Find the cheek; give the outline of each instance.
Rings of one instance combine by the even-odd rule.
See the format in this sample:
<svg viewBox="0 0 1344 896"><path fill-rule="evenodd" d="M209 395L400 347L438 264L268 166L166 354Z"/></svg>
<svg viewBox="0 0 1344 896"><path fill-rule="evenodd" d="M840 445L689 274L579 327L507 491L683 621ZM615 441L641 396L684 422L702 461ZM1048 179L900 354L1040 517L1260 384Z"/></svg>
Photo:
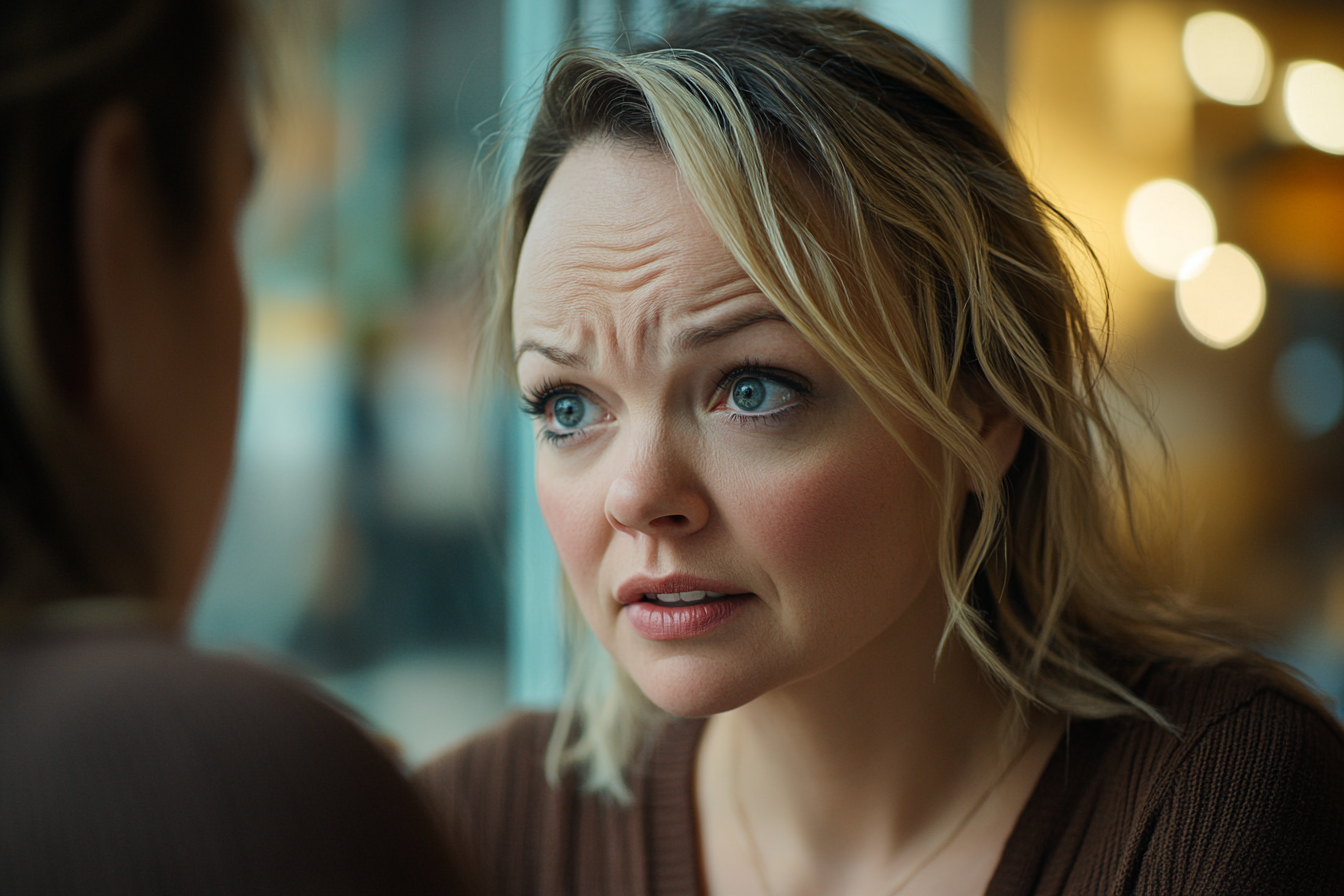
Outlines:
<svg viewBox="0 0 1344 896"><path fill-rule="evenodd" d="M884 433L837 450L818 452L783 475L753 478L754 485L744 481L732 505L744 509L733 527L740 541L751 541L750 551L761 558L795 625L825 628L840 624L851 615L870 614L876 601L893 608L922 589L935 565L938 513L932 490L907 456Z"/></svg>
<svg viewBox="0 0 1344 896"><path fill-rule="evenodd" d="M212 299L212 312L213 322L209 348L217 362L218 369L222 372L220 392L230 396L233 404L237 404L243 357L244 336L247 318L247 306L237 258L232 240L229 240L215 263L212 280L216 285Z"/></svg>
<svg viewBox="0 0 1344 896"><path fill-rule="evenodd" d="M581 605L587 606L597 591L597 580L609 529L605 519L602 492L598 489L584 487L583 483L558 474L544 458L538 458L535 476L538 503L564 569Z"/></svg>
<svg viewBox="0 0 1344 896"><path fill-rule="evenodd" d="M231 451L234 442L242 375L243 337L246 321L246 304L232 234L227 228L220 228L196 278L201 287L192 298L192 307L198 338L189 345L184 340L183 349L191 354L183 363L197 367L193 377L199 410L207 419L203 421L206 431L202 439Z"/></svg>

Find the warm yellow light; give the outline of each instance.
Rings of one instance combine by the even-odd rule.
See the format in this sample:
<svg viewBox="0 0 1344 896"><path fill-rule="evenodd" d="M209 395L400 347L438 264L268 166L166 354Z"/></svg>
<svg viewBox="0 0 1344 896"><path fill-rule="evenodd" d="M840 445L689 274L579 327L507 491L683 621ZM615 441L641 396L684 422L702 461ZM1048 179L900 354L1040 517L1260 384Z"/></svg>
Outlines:
<svg viewBox="0 0 1344 896"><path fill-rule="evenodd" d="M1163 179L1146 183L1131 194L1126 206L1124 224L1126 240L1131 252L1142 267L1155 275L1174 280L1179 277L1184 264L1194 253L1212 247L1216 241L1217 231L1213 213L1204 198L1190 186L1178 180Z"/></svg>
<svg viewBox="0 0 1344 896"><path fill-rule="evenodd" d="M1181 320L1189 332L1201 341L1215 348L1226 349L1246 340L1257 329L1264 312L1266 295L1264 279L1254 260L1241 249L1231 244L1224 243L1198 253L1190 258L1176 286L1177 307Z"/></svg>
<svg viewBox="0 0 1344 896"><path fill-rule="evenodd" d="M1165 4L1140 0L1123 0L1098 4L1098 70L1102 77L1102 92L1096 97L1109 124L1109 140L1120 150L1162 164L1168 157L1186 154L1193 134L1193 93L1182 62L1181 45L1183 18Z"/></svg>
<svg viewBox="0 0 1344 896"><path fill-rule="evenodd" d="M1294 132L1306 143L1320 150L1334 154L1344 154L1344 69L1323 61L1310 60L1294 62L1288 66L1284 81L1283 96L1286 116Z"/></svg>
<svg viewBox="0 0 1344 896"><path fill-rule="evenodd" d="M1257 29L1244 19L1226 12L1214 11L1193 15L1185 25L1182 43L1183 57L1187 71L1198 89L1213 99L1235 105L1253 105L1263 100L1268 90L1271 55L1267 43Z"/></svg>

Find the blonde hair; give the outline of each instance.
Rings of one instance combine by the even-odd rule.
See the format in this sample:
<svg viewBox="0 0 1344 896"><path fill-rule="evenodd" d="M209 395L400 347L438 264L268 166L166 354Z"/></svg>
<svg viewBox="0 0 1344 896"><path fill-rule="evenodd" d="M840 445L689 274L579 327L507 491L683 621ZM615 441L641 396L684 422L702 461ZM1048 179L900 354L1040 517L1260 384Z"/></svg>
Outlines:
<svg viewBox="0 0 1344 896"><path fill-rule="evenodd" d="M523 236L549 178L567 152L586 141L617 141L655 148L672 161L723 243L766 296L847 381L898 441L898 419L914 420L944 446L939 567L949 612L944 638L960 637L1021 717L1030 706L1090 719L1140 713L1166 725L1160 713L1133 693L1126 671L1167 656L1214 662L1237 651L1203 633L1174 590L1148 571L1132 468L1106 398L1130 394L1107 367L1105 343L1091 327L1077 278L1058 247L1060 236L1087 247L1077 229L1027 182L976 97L936 57L853 11L774 7L700 13L658 49L622 54L586 49L567 51L551 66L504 217L491 330L499 357L511 357L510 297ZM583 767L588 787L625 797L624 769L660 715L587 633L568 595L574 661L547 760L553 781L569 766ZM977 401L997 401L1026 425L1022 448L1004 477L953 402L959 392ZM973 485L968 499L957 488L958 467Z"/></svg>

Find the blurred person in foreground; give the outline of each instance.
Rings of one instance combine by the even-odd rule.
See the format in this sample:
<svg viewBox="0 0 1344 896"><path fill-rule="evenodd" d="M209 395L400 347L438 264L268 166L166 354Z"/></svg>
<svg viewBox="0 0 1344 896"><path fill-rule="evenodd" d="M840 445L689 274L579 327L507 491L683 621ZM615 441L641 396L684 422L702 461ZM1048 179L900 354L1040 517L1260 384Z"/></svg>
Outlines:
<svg viewBox="0 0 1344 896"><path fill-rule="evenodd" d="M568 51L551 67L506 210L492 338L536 422L536 488L577 614L570 681L558 714L522 714L430 764L418 776L470 870L501 894L713 894L717 896L1344 893L1344 734L1309 692L1268 662L1211 634L1156 567L1109 401L1123 395L1058 241L1079 233L1027 183L977 99L939 60L854 11L766 6L696 13L646 52Z"/></svg>
<svg viewBox="0 0 1344 896"><path fill-rule="evenodd" d="M209 550L232 463L245 309L233 243L236 220L254 174L240 94L241 9L230 0L7 0L0 9L0 474L0 892L7 894L451 893L448 863L423 806L392 761L348 719L297 683L238 661L201 657L179 642L183 616Z"/></svg>

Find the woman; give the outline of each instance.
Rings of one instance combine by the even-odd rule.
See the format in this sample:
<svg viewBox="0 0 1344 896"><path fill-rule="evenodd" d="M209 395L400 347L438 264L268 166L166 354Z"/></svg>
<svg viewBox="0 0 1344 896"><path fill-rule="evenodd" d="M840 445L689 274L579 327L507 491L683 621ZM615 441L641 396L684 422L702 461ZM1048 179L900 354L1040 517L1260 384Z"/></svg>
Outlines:
<svg viewBox="0 0 1344 896"><path fill-rule="evenodd" d="M232 235L254 168L239 90L240 11L231 0L8 0L0 9L0 240L4 289L0 297L0 838L0 893L440 893L452 891L447 864L428 817L393 763L347 719L305 688L245 664L194 655L177 640L183 615L209 549L232 461L244 309Z"/></svg>
<svg viewBox="0 0 1344 896"><path fill-rule="evenodd" d="M1121 444L1102 397L1116 390L1055 237L1078 233L1029 187L973 95L930 55L854 12L767 7L698 15L648 53L568 52L551 68L506 214L494 332L537 425L537 494L585 626L559 714L522 716L435 762L419 776L451 838L488 886L501 893L917 894L1332 892L1344 889L1344 736L1309 696L1266 664L1198 631L1148 568Z"/></svg>

